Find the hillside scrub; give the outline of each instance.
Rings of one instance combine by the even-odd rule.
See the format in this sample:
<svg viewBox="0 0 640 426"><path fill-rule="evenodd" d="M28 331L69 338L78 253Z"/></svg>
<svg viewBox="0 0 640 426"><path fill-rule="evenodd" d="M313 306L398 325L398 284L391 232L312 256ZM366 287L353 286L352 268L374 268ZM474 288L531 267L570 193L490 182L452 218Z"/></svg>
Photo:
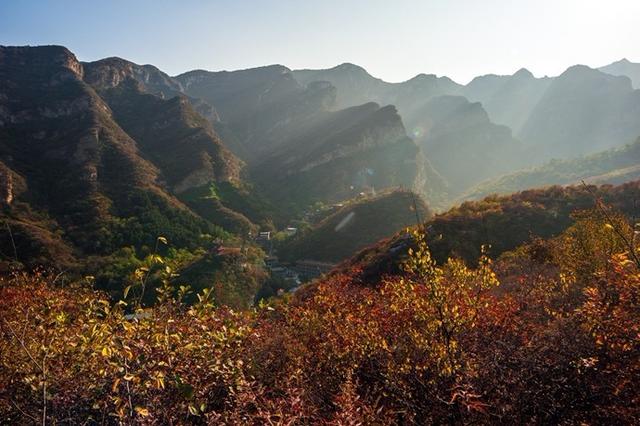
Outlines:
<svg viewBox="0 0 640 426"><path fill-rule="evenodd" d="M433 260L422 232L413 231L414 246L397 275L386 276L378 287L363 286L352 278L357 272L333 275L294 297L277 298L252 310L238 311L215 306L210 289L200 293L194 305L180 302L191 291L186 287L172 288L167 280L159 289L159 303L144 309L132 299L112 305L99 293L79 285L61 288L47 272L19 273L0 281L0 417L9 423L45 422L50 423L79 422L162 424L320 424L547 423L637 423L640 419L639 391L640 367L640 267L634 240L638 233L622 216L601 210L582 214L568 230L551 240L536 239L493 261L483 254L473 268L454 258L439 266ZM134 307L137 314L125 316Z"/></svg>

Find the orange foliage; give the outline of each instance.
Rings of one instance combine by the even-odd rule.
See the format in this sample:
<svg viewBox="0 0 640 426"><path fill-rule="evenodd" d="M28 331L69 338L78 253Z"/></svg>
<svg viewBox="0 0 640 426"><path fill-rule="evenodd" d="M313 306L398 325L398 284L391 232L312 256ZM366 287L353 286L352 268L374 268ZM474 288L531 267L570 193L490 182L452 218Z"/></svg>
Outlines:
<svg viewBox="0 0 640 426"><path fill-rule="evenodd" d="M0 282L0 417L10 423L84 421L111 423L313 424L560 423L638 423L640 417L640 271L632 256L635 231L618 216L586 215L556 239L534 241L492 262L484 255L473 269L453 258L439 266L433 260L422 234L414 233L412 249L399 274L385 276L379 286L368 286L353 280L357 272L334 275L288 299L280 299L250 311L239 312L211 306L206 293L191 307L172 297L151 308L126 317L123 304L112 306L88 288L58 288L46 274L20 275Z"/></svg>

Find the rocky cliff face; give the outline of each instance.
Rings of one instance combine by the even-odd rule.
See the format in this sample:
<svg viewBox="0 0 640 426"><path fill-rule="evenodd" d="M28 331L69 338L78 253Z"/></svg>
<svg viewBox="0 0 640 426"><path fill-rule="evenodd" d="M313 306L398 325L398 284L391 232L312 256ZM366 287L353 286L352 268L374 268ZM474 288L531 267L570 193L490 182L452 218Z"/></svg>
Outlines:
<svg viewBox="0 0 640 426"><path fill-rule="evenodd" d="M139 65L117 57L112 57L93 62L84 63L84 80L97 90L105 90L114 88L130 79L135 80L139 84L142 91L167 99L183 95L184 90L181 83L152 65ZM213 123L219 120L217 112L211 104L199 98L187 97L196 111Z"/></svg>
<svg viewBox="0 0 640 426"><path fill-rule="evenodd" d="M121 162L121 167L130 173L136 184L143 186L152 186L157 172L154 166L138 157L135 142L119 128L112 118L110 108L82 79L83 75L82 66L71 52L61 47L40 48L1 48L0 77L3 84L3 110L9 113L3 117L3 147L10 166L25 167L34 172L36 163L43 167L42 172L50 168L64 167L67 160L72 164L69 173L91 177L74 182L91 193L94 179L106 185L118 183L103 181L97 171L104 168L106 161L118 158ZM113 157L107 160L106 148Z"/></svg>
<svg viewBox="0 0 640 426"><path fill-rule="evenodd" d="M180 84L155 67L150 65L138 65L120 58L112 57L89 63L84 63L85 73L84 80L97 89L107 89L116 87L128 79L133 79L139 82L144 88L148 92L161 95L164 97L172 97L182 92L182 88Z"/></svg>
<svg viewBox="0 0 640 426"><path fill-rule="evenodd" d="M432 98L422 107L416 110L414 117L415 129L414 138L439 174L443 177L447 184L446 190L449 197L454 197L469 187L483 180L518 168L526 164L526 160L522 143L513 137L508 127L493 124L480 103L470 103L466 98L459 96L442 96Z"/></svg>
<svg viewBox="0 0 640 426"><path fill-rule="evenodd" d="M228 150L208 120L198 114L194 106L194 99L178 93L168 98L161 93L157 95L149 87L149 82L155 80L166 81L167 75L155 73L151 77L141 72L149 71L126 61L109 60L92 63L91 70L92 81L97 91L112 109L115 121L134 139L143 156L159 169L159 180L174 194L207 220L233 232L246 233L255 226L243 215L224 205L221 200L207 197L208 187L226 182L233 187L242 186L241 172L245 164ZM182 90L181 86L176 82L174 88ZM166 91L166 86L163 82L160 88Z"/></svg>
<svg viewBox="0 0 640 426"><path fill-rule="evenodd" d="M155 188L156 168L138 157L134 141L112 121L109 107L82 81L83 68L72 53L63 47L48 46L41 48L0 48L0 86L3 124L0 128L0 160L25 179L30 190L13 201L14 206L18 201L29 203L33 209L45 211L63 227L67 229L69 237L89 249L95 249L89 241L94 235L95 227L109 220L110 215L107 206L115 201L108 194L117 192L122 185L151 189Z"/></svg>
<svg viewBox="0 0 640 426"><path fill-rule="evenodd" d="M7 166L4 162L0 161L0 205L8 206L11 205L15 198L19 196L27 190L26 182L21 176Z"/></svg>
<svg viewBox="0 0 640 426"><path fill-rule="evenodd" d="M323 81L319 72L292 72L286 67L272 66L233 72L217 72L194 71L177 77L187 94L203 98L217 105L223 123L229 127L237 141L232 147L237 154L248 162L250 174L261 188L281 202L285 201L302 206L314 200L329 201L352 197L362 191L401 186L432 194L441 190L443 182L407 134L395 107L380 108L378 104L370 103L333 112L337 95L339 104L356 102L381 89L366 89L372 78L359 67L345 64L332 71L333 80ZM435 88L429 92L437 93L440 80L425 76L413 82L404 90L397 90L393 95L402 98L417 86Z"/></svg>
<svg viewBox="0 0 640 426"><path fill-rule="evenodd" d="M275 65L247 70L228 72L194 71L175 77L183 86L186 94L203 99L216 105L222 121L232 134L227 140L230 148L241 158L249 163L259 162L291 133L296 131L296 127L318 113L327 109L335 100L335 88L325 83L317 83L305 88L301 87L286 67Z"/></svg>
<svg viewBox="0 0 640 426"><path fill-rule="evenodd" d="M119 98L122 103L109 104L83 78L99 83L100 93L123 90L130 79L120 80L127 70L116 74L112 66L104 73L93 68L89 77L73 54L63 47L49 46L40 48L0 48L0 159L4 173L0 188L6 209L2 213L20 235L11 235L21 243L20 255L33 260L54 253L61 263L72 263L74 256L109 253L124 245L154 244L156 233L163 233L178 245L187 245L199 239L201 234L214 232L213 225L197 215L175 196L181 185L186 188L213 180L229 182L237 177L239 164L220 144L209 124L182 98L166 100L139 90ZM118 113L135 104L146 100L149 104L144 107L141 127L166 138L157 140L152 149L165 149L165 154L178 157L180 153L194 153L192 163L174 162L177 168L169 169L165 162L154 161L147 133L133 136L124 131L118 121ZM0 234L0 244L4 248L8 234Z"/></svg>
<svg viewBox="0 0 640 426"><path fill-rule="evenodd" d="M406 134L400 118L393 106L381 108L376 104L370 103L364 105L335 112L327 112L321 117L317 117L279 147L275 152L254 168L253 173L265 189L277 199L297 202L302 204L318 201L330 202L352 197L362 193L394 187L416 188L423 189L425 172L420 150Z"/></svg>
<svg viewBox="0 0 640 426"><path fill-rule="evenodd" d="M42 83L50 85L55 85L60 82L72 79L83 79L83 68L81 64L73 54L66 49L59 46L41 46L37 48L0 46L0 61L6 73L11 73L20 70L27 72L32 76L37 76L43 79Z"/></svg>
<svg viewBox="0 0 640 426"><path fill-rule="evenodd" d="M135 139L140 150L161 172L161 177L174 192L181 193L191 188L204 185L211 182L233 182L239 180L242 163L226 149L208 121L198 115L188 100L182 94L166 100L145 92L137 80L129 79L112 88L98 91L113 110L115 121L131 136Z"/></svg>

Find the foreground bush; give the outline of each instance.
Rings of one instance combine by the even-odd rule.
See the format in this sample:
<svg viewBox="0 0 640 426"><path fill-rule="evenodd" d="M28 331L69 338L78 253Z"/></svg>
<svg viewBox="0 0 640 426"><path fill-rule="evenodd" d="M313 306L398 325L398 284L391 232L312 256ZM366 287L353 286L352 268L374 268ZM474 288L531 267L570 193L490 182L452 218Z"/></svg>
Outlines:
<svg viewBox="0 0 640 426"><path fill-rule="evenodd" d="M0 291L0 417L8 423L241 424L297 424L570 423L640 423L640 273L632 228L619 217L583 217L563 235L553 240L532 242L492 263L484 255L473 269L454 258L439 266L432 260L423 235L415 233L416 244L399 275L387 277L374 289L355 282L349 273L330 277L292 300L279 300L251 311L237 312L212 305L206 291L193 306L180 303L178 294L149 309L126 316L124 303L112 306L93 291L82 288L58 288L47 274L19 275L3 280Z"/></svg>

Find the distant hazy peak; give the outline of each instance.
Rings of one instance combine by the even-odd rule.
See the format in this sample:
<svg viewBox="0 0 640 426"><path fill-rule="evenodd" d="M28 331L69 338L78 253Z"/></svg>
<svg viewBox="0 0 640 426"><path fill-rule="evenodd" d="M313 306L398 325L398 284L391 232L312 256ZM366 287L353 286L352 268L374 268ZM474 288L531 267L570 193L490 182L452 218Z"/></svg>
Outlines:
<svg viewBox="0 0 640 426"><path fill-rule="evenodd" d="M521 79L535 79L536 77L527 69L523 67L518 70L512 75L506 75L494 74L492 73L479 76L473 78L470 83L467 84L467 86L472 86L480 82L490 80L505 80L511 78L511 77Z"/></svg>
<svg viewBox="0 0 640 426"><path fill-rule="evenodd" d="M482 83L488 81L497 81L503 79L508 78L508 76L493 74L484 74L486 75L477 76L472 79L466 86L471 87L477 84Z"/></svg>
<svg viewBox="0 0 640 426"><path fill-rule="evenodd" d="M630 61L626 58L622 58L621 60L617 61L614 62L609 65L623 65L634 64L634 63Z"/></svg>
<svg viewBox="0 0 640 426"><path fill-rule="evenodd" d="M331 68L325 69L302 69L293 71L294 76L303 84L307 84L312 81L319 80L328 81L335 85L337 81L359 82L357 84L384 84L383 81L369 74L367 70L360 66L352 63L343 63Z"/></svg>
<svg viewBox="0 0 640 426"><path fill-rule="evenodd" d="M627 75L615 75L604 72L599 69L595 69L585 65L575 65L570 67L559 76L555 80L563 80L575 78L586 79L590 81L597 79L600 80L604 79L606 81L610 83L617 83L626 90L632 91L632 81Z"/></svg>
<svg viewBox="0 0 640 426"><path fill-rule="evenodd" d="M355 64L347 62L340 64L332 68L332 70L340 70L352 72L359 72L368 73L365 68Z"/></svg>
<svg viewBox="0 0 640 426"><path fill-rule="evenodd" d="M446 76L439 77L434 74L421 73L405 81L398 83L390 83L373 76L364 68L355 64L346 62L328 69L305 69L295 70L294 73L307 75L315 77L320 76L350 75L354 75L371 80L372 83L379 83L385 85L396 85L419 82L429 82L438 81L450 83L455 85L458 84Z"/></svg>
<svg viewBox="0 0 640 426"><path fill-rule="evenodd" d="M520 68L517 72L513 74L513 77L522 78L535 78L534 76L528 69L524 68Z"/></svg>
<svg viewBox="0 0 640 426"><path fill-rule="evenodd" d="M601 71L611 75L620 76L625 76L630 78L635 89L640 89L640 63L635 63L630 61L626 58L622 59L605 66L598 68Z"/></svg>
<svg viewBox="0 0 640 426"><path fill-rule="evenodd" d="M436 81L442 79L452 81L447 77L446 76L440 77L436 76L438 75L432 74L431 74L422 73L418 74L412 78L406 81L406 83L415 83L427 81Z"/></svg>
<svg viewBox="0 0 640 426"><path fill-rule="evenodd" d="M556 78L561 78L573 75L596 76L598 75L603 76L603 75L612 79L626 79L626 76L616 76L604 73L599 69L590 67L586 65L578 64L569 67L561 74Z"/></svg>
<svg viewBox="0 0 640 426"><path fill-rule="evenodd" d="M588 73L596 71L596 70L586 65L581 64L577 64L569 67L560 75L575 73Z"/></svg>
<svg viewBox="0 0 640 426"><path fill-rule="evenodd" d="M197 69L185 72L181 74L174 76L174 78L179 79L186 77L191 77L201 75L212 75L235 74L261 73L282 74L290 73L291 71L288 67L278 64L272 64L258 67L236 70L222 70L214 71L202 69Z"/></svg>

